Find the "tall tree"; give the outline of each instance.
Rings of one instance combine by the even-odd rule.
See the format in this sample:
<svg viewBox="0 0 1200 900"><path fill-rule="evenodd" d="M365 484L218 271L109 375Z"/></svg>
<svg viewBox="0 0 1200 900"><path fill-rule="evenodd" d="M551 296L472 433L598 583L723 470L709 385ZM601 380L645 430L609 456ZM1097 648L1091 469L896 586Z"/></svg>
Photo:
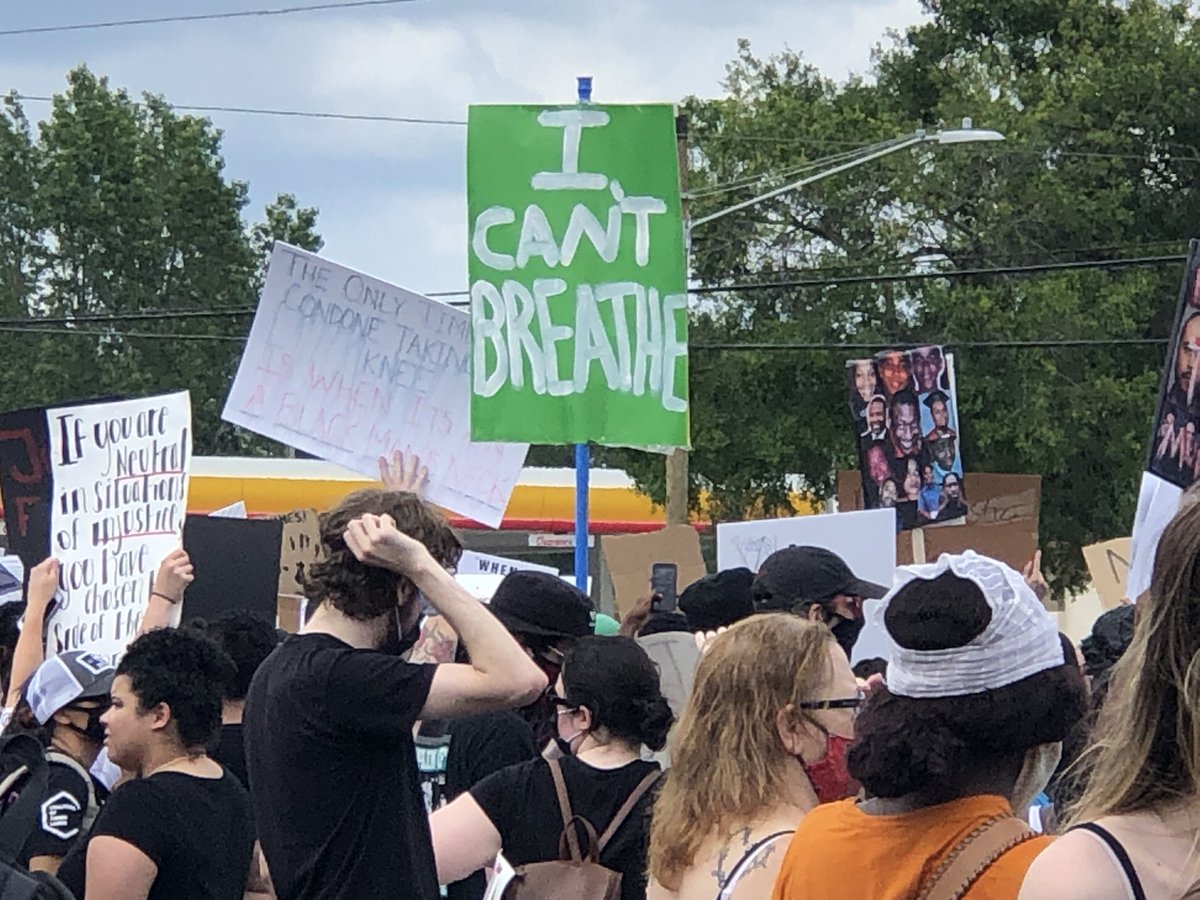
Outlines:
<svg viewBox="0 0 1200 900"><path fill-rule="evenodd" d="M192 394L197 452L264 452L272 445L222 423L219 414L255 304L265 258L274 239L285 239L311 250L320 247L315 210L301 207L287 194L266 209L266 220L249 228L242 218L247 202L248 186L225 177L220 132L206 119L176 114L162 97L146 96L138 103L83 67L69 73L67 91L55 97L50 115L34 132L15 97L9 97L0 124L0 314L12 323L0 336L0 357L6 360L5 406L59 402L87 396L134 395L187 387Z"/></svg>
<svg viewBox="0 0 1200 900"><path fill-rule="evenodd" d="M834 282L822 287L727 292L697 304L692 333L693 487L712 489L721 515L740 516L755 500L779 509L791 472L818 495L828 495L836 469L852 465L854 449L845 421L843 361L869 351L836 346L926 342L973 343L1054 339L1114 341L1108 346L1055 348L963 347L957 352L964 456L968 469L1043 474L1043 538L1056 588L1071 588L1084 578L1080 545L1129 532L1164 347L1120 342L1166 337L1182 267L1077 270L1027 276L848 282L845 277L1183 252L1200 210L1195 184L1200 162L1200 111L1189 99L1200 74L1199 30L1185 3L1148 0L928 0L929 18L877 54L873 79L836 84L792 52L760 60L744 43L729 71L725 98L686 101L695 143L692 153L693 215L700 216L798 178L816 161L921 128L956 127L965 115L1008 136L1005 144L924 147L890 156L723 218L693 235L694 272L707 284L816 278ZM705 350L704 343L819 344L822 348L748 352ZM653 489L662 463L627 453L620 459Z"/></svg>

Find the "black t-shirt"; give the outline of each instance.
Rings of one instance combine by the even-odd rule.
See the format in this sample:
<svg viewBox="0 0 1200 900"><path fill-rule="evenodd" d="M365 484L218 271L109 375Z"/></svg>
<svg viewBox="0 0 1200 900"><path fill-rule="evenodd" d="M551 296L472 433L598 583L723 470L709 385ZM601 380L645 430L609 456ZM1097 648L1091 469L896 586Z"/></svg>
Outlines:
<svg viewBox="0 0 1200 900"><path fill-rule="evenodd" d="M79 842L61 865L58 876L77 897L85 897L87 844L97 836L113 836L136 847L157 864L158 871L147 900L242 900L249 873L254 844L249 795L227 771L219 778L204 778L170 770L125 783L115 790L101 811L87 839Z"/></svg>
<svg viewBox="0 0 1200 900"><path fill-rule="evenodd" d="M224 724L221 728L219 742L210 756L231 773L239 782L242 786L248 788L248 779L243 737L243 726L239 724Z"/></svg>
<svg viewBox="0 0 1200 900"><path fill-rule="evenodd" d="M279 900L355 900L390 896L429 900L439 896L427 815L417 771L412 731L427 698L436 666L418 666L386 653L354 648L329 634L294 635L272 653L256 672L248 695L243 721L249 775L261 843Z"/></svg>
<svg viewBox="0 0 1200 900"><path fill-rule="evenodd" d="M437 810L488 776L509 766L537 758L533 729L521 716L511 712L497 712L453 720L423 722L417 740L417 756L428 810ZM481 900L486 890L486 878L482 871L446 887L447 900Z"/></svg>
<svg viewBox="0 0 1200 900"><path fill-rule="evenodd" d="M470 793L500 833L504 857L513 866L558 859L562 818L548 762L539 759L509 767L492 775L470 789ZM641 780L660 766L640 760L612 770L597 769L571 756L560 761L573 813L587 819L601 835ZM650 814L655 790L647 791L600 856L600 864L622 874L622 900L644 900L646 890L647 850Z"/></svg>
<svg viewBox="0 0 1200 900"><path fill-rule="evenodd" d="M41 856L65 857L79 838L83 831L90 804L89 785L96 804L104 803L108 791L89 774L83 775L80 768L56 760L50 755L48 768L49 786L45 798L40 806L36 825L23 846L18 861L27 868L31 858ZM19 788L4 798L0 807L6 809L20 794Z"/></svg>

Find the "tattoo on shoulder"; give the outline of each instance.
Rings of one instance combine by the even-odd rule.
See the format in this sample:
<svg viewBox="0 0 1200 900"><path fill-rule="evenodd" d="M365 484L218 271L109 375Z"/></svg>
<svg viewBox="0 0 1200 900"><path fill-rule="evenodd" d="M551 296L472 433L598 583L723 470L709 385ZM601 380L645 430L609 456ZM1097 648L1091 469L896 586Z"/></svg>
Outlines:
<svg viewBox="0 0 1200 900"><path fill-rule="evenodd" d="M766 868L767 862L771 857L775 851L777 843L773 842L763 849L747 866L746 871L748 872Z"/></svg>
<svg viewBox="0 0 1200 900"><path fill-rule="evenodd" d="M727 843L721 850L718 855L716 863L716 868L710 873L715 879L719 887L724 888L729 876L725 870L725 866L730 849Z"/></svg>

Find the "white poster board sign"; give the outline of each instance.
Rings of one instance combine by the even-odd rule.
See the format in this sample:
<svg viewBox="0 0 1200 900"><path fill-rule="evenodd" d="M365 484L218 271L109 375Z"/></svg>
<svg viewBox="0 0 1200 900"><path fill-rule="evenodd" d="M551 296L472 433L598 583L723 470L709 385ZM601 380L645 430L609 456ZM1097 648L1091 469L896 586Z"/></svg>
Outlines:
<svg viewBox="0 0 1200 900"><path fill-rule="evenodd" d="M53 494L51 506L51 550L62 564L62 593L50 621L47 653L83 648L115 659L135 633L148 601L153 575L162 559L179 544L186 512L188 470L192 454L191 404L187 391L142 399L53 408L48 413Z"/></svg>
<svg viewBox="0 0 1200 900"><path fill-rule="evenodd" d="M817 546L838 553L857 577L886 586L891 586L896 562L896 532L895 509L882 509L796 517L792 518L723 524L717 526L718 569L723 570L744 566L757 572L766 558L777 550L792 546ZM866 624L855 645L852 662L872 657L891 658L891 644L883 628L878 601L865 601L864 606Z"/></svg>
<svg viewBox="0 0 1200 900"><path fill-rule="evenodd" d="M1183 492L1181 488L1149 472L1143 472L1138 501L1132 533L1132 556L1126 589L1126 599L1136 601L1150 586L1154 561L1159 541L1165 528L1178 511Z"/></svg>
<svg viewBox="0 0 1200 900"><path fill-rule="evenodd" d="M495 555L464 550L457 567L458 574L463 575L485 574L490 575L506 575L514 571L536 571L557 576L561 573L555 568Z"/></svg>
<svg viewBox="0 0 1200 900"><path fill-rule="evenodd" d="M755 573L773 552L791 546L815 546L830 550L840 555L857 577L890 586L896 557L896 529L894 509L882 509L719 524L716 531L718 571L746 567Z"/></svg>
<svg viewBox="0 0 1200 900"><path fill-rule="evenodd" d="M431 502L492 527L498 527L527 455L527 445L470 442L470 319L467 313L281 243L276 243L263 291L241 363L221 417L227 421L374 478L379 476L378 460L398 450L418 457L430 472L426 495Z"/></svg>

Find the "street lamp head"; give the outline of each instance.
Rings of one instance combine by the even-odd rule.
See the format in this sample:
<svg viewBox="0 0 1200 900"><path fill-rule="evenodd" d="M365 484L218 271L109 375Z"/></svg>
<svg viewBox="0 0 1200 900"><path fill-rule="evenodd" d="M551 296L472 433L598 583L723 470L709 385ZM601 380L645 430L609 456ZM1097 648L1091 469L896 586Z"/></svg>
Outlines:
<svg viewBox="0 0 1200 900"><path fill-rule="evenodd" d="M979 142L994 142L1006 140L1002 133L993 130L977 129L973 127L973 121L969 118L963 118L961 128L941 131L930 136L940 144L957 144Z"/></svg>

